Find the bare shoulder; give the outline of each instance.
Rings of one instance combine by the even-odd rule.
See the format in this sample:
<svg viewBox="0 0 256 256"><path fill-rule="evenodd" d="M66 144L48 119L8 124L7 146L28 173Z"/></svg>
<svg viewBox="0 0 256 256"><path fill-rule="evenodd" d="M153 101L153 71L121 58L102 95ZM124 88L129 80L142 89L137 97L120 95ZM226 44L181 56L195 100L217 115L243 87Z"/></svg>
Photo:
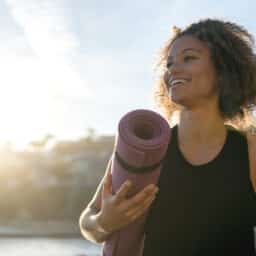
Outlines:
<svg viewBox="0 0 256 256"><path fill-rule="evenodd" d="M254 189L255 193L256 191L256 133L253 131L250 130L246 132L246 135L248 147L249 156L250 170L250 176Z"/></svg>

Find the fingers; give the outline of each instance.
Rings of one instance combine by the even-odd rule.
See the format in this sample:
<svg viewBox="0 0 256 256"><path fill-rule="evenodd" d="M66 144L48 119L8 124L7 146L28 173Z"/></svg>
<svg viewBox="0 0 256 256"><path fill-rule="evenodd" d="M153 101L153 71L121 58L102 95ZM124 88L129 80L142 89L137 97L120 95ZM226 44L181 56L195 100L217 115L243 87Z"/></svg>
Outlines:
<svg viewBox="0 0 256 256"><path fill-rule="evenodd" d="M119 189L116 194L116 200L115 198L116 203L120 203L122 201L126 198L127 194L131 188L132 186L132 182L129 180L128 180L124 182Z"/></svg>
<svg viewBox="0 0 256 256"><path fill-rule="evenodd" d="M152 195L146 199L143 203L132 209L127 211L126 214L126 216L133 220L137 219L140 216L144 213L145 213L145 212L155 199L157 197L154 195Z"/></svg>
<svg viewBox="0 0 256 256"><path fill-rule="evenodd" d="M157 193L158 189L155 185L151 184L150 184L141 191L138 193L128 201L124 203L123 208L124 206L125 210L129 210L133 208L138 206L139 205L143 204L144 201L147 200L148 197L150 197L156 193Z"/></svg>

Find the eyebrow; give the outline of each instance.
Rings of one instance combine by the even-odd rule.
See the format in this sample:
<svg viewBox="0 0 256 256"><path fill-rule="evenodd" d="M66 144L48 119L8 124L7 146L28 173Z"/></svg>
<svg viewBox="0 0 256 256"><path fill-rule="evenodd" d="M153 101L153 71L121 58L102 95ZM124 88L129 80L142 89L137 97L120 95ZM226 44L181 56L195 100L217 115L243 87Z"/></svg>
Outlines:
<svg viewBox="0 0 256 256"><path fill-rule="evenodd" d="M200 49L192 48L186 48L184 49L183 49L181 53L183 53L187 51L195 51L199 53L201 53L201 50ZM168 59L172 59L174 57L169 55L168 58Z"/></svg>

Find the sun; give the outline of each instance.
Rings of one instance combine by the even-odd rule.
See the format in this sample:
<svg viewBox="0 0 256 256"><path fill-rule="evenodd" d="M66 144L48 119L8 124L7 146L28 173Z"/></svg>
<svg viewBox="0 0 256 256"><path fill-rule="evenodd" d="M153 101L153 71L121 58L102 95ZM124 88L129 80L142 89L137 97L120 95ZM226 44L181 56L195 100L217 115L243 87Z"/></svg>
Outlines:
<svg viewBox="0 0 256 256"><path fill-rule="evenodd" d="M1 72L0 79L0 140L1 142L10 141L15 147L19 147L23 146L33 139L41 135L47 128L47 124L49 123L51 115L48 114L53 107L52 105L50 92L46 90L47 86L45 84L46 82L39 65L34 59L17 57L8 55L9 56L2 56L0 62L0 68Z"/></svg>

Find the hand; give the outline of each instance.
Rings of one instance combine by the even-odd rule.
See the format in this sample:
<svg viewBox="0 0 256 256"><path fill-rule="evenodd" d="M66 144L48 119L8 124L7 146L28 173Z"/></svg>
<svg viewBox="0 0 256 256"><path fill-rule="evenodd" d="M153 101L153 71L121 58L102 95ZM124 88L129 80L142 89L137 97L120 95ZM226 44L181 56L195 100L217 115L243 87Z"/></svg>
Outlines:
<svg viewBox="0 0 256 256"><path fill-rule="evenodd" d="M131 189L132 185L131 181L127 181L123 183L115 195L113 195L112 186L112 176L110 172L109 172L103 185L102 196L102 203L100 212L98 214L98 221L100 226L107 232L111 233L131 223L144 214L151 204L155 198L155 195L158 190L158 188L153 184L148 185L132 197L127 199L127 192Z"/></svg>

